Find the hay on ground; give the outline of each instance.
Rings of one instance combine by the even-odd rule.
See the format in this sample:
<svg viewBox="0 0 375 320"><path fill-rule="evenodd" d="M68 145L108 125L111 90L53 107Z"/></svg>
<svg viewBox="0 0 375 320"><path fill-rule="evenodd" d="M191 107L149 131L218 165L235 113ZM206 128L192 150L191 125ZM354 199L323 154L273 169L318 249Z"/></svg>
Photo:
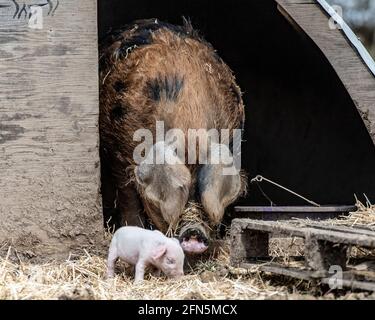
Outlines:
<svg viewBox="0 0 375 320"><path fill-rule="evenodd" d="M106 267L106 255L95 250L83 250L73 253L63 262L54 261L50 262L35 264L24 258L10 247L4 255L0 255L0 299L151 299L316 299L352 299L375 298L367 293L350 293L339 296L329 293L316 292L317 288L309 284L304 284L300 281L261 273L255 267L250 270L233 268L229 266L229 246L222 246L215 258L197 264L186 276L179 280L166 279L165 277L157 278L148 275L143 283L135 285L133 275L123 265L117 264L116 276L112 279L105 279ZM337 219L328 223L344 223L351 226L364 225L372 227L375 221L375 207L358 204L359 210L342 219ZM285 244L283 239L276 239L271 244L271 252L277 256L296 254L301 254L302 250L298 248L298 242L294 240ZM112 234L107 233L108 239Z"/></svg>
<svg viewBox="0 0 375 320"><path fill-rule="evenodd" d="M0 258L0 299L130 299L260 299L267 299L276 296L280 297L285 296L287 292L285 288L275 288L266 285L256 278L247 277L246 274L233 277L229 277L227 273L219 276L214 263L210 266L202 264L194 274L188 274L180 280L165 279L165 277L157 278L147 275L146 280L140 284L134 284L132 275L125 269L117 268L116 276L111 279L105 279L106 267L105 258L91 255L86 251L78 256L72 255L65 261L61 263L53 262L36 265L22 261L17 263L8 259L12 248L9 248L7 256Z"/></svg>

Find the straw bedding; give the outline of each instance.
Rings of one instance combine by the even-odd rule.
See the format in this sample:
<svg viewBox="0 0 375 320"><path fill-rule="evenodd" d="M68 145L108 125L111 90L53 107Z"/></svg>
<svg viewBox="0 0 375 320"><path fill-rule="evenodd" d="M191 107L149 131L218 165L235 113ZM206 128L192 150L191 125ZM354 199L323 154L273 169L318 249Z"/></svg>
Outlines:
<svg viewBox="0 0 375 320"><path fill-rule="evenodd" d="M286 288L276 288L268 285L259 278L248 276L243 269L243 275L231 275L227 269L222 270L218 269L219 264L215 262L209 262L198 265L195 271L188 273L182 280L171 280L163 277L157 278L148 275L143 283L135 285L129 269L123 263L118 263L116 275L113 279L105 279L106 262L104 257L95 256L86 251L76 255L72 255L65 261L61 263L54 262L39 264L28 263L23 261L13 263L9 258L12 249L9 249L7 256L0 259L0 299L263 299L286 296ZM228 258L221 256L222 262Z"/></svg>
<svg viewBox="0 0 375 320"><path fill-rule="evenodd" d="M236 269L229 267L229 252L228 245L224 245L215 257L199 263L188 271L186 276L179 280L171 280L163 277L157 278L148 275L143 283L134 286L132 275L128 267L121 263L117 263L116 278L105 280L106 264L106 247L101 252L97 250L77 250L69 255L65 261L56 261L35 263L23 256L19 256L14 248L8 247L0 257L0 299L317 299L330 299L337 298L344 299L375 298L365 293L350 293L335 297L332 292L324 294L307 283L261 274L256 269L252 270ZM364 224L370 227L375 226L375 210L374 206L358 204L359 210L343 220L326 222L351 225ZM278 239L271 244L271 253L282 256L294 249L297 254L300 248L292 249L298 243L292 242L282 249Z"/></svg>
<svg viewBox="0 0 375 320"><path fill-rule="evenodd" d="M375 205L373 205L368 201L366 205L357 200L356 206L359 209L355 212L350 213L348 217L344 217L341 219L332 219L327 221L327 223L352 227L365 227L375 231Z"/></svg>

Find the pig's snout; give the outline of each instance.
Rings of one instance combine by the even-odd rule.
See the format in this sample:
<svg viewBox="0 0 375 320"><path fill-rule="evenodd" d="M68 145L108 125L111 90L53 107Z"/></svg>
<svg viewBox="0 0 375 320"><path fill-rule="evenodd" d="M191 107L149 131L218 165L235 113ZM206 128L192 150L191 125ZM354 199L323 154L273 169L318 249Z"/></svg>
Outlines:
<svg viewBox="0 0 375 320"><path fill-rule="evenodd" d="M198 254L202 253L207 250L209 243L208 239L206 235L203 230L199 227L190 227L180 231L181 232L179 238L181 245L181 246L186 253L191 254Z"/></svg>

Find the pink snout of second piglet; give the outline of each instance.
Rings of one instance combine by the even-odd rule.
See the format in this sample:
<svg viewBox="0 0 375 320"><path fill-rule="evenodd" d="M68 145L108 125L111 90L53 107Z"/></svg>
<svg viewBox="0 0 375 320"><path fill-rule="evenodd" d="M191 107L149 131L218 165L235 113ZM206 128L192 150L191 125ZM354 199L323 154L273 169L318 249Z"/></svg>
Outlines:
<svg viewBox="0 0 375 320"><path fill-rule="evenodd" d="M122 227L115 232L110 245L108 257L108 266L107 277L114 277L114 269L117 258L119 258L127 263L135 266L135 282L142 281L144 278L145 268L152 266L161 271L169 277L176 278L183 275L184 253L178 240L167 237L158 231L153 231L135 227Z"/></svg>

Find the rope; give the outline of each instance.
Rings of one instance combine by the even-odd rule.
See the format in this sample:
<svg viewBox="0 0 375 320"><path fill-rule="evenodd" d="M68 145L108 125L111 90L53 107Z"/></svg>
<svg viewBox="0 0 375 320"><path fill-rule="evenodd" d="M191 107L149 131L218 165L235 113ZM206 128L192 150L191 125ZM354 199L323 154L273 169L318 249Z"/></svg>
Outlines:
<svg viewBox="0 0 375 320"><path fill-rule="evenodd" d="M251 183L257 183L257 184L263 181L265 181L278 187L298 197L315 206L320 207L320 205L313 201L308 199L297 193L279 184L260 175L257 175L255 178L251 179ZM270 201L272 205L272 202L268 196L266 198L270 200ZM263 189L262 192L264 195ZM259 184L258 187L260 188Z"/></svg>

